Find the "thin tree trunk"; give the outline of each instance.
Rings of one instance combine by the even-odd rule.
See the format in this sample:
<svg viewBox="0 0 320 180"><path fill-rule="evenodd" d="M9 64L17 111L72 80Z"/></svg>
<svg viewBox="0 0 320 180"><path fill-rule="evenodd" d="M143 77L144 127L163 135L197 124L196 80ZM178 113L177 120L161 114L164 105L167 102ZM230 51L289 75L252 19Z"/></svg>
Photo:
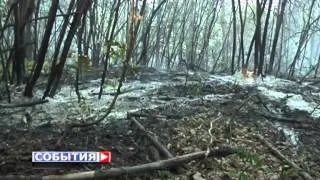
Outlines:
<svg viewBox="0 0 320 180"><path fill-rule="evenodd" d="M312 24L319 20L320 16L311 23L311 17L314 6L315 0L313 0L311 4L311 6L309 10L308 18L307 22L303 28L300 37L298 47L293 60L290 66L290 69L288 75L288 79L293 78L295 71L295 67L297 62L300 57L302 50L302 49L308 38L309 32L311 28Z"/></svg>
<svg viewBox="0 0 320 180"><path fill-rule="evenodd" d="M240 65L240 61L242 62L241 65L241 67L244 66L244 39L243 41L244 37L245 21L243 18L241 6L241 2L242 1L238 0L239 11L240 23L240 39L239 48L238 65L238 69ZM245 16L246 17L247 8L248 4L246 0Z"/></svg>
<svg viewBox="0 0 320 180"><path fill-rule="evenodd" d="M49 92L53 83L54 83L55 77L57 76L58 70L59 69L57 61L58 61L58 57L63 40L69 23L69 19L74 5L75 4L75 0L71 0L69 4L69 5L66 16L64 17L64 21L61 28L59 35L57 44L56 44L51 65L50 73L48 78L48 82L43 96L42 99L45 99L49 94Z"/></svg>
<svg viewBox="0 0 320 180"><path fill-rule="evenodd" d="M275 31L272 46L270 57L269 67L268 70L268 74L271 74L273 70L273 66L275 57L277 44L279 37L280 30L282 23L283 25L283 20L285 8L286 6L287 0L282 0L281 9L280 13L277 17Z"/></svg>
<svg viewBox="0 0 320 180"><path fill-rule="evenodd" d="M269 0L269 4L267 12L263 34L262 42L260 50L260 60L258 70L258 74L256 75L262 75L263 71L264 64L264 60L266 45L268 29L270 14L271 12L272 0Z"/></svg>
<svg viewBox="0 0 320 180"><path fill-rule="evenodd" d="M121 2L120 0L117 0L117 3L115 9L115 13L113 22L112 27L110 34L108 34L106 38L106 42L108 42L105 57L104 68L101 81L99 94L99 98L100 100L102 95L103 89L103 85L105 81L105 78L108 66L110 56L111 42L113 41L115 28L118 21L119 11L120 6Z"/></svg>
<svg viewBox="0 0 320 180"><path fill-rule="evenodd" d="M148 39L151 27L151 25L155 16L162 6L167 0L163 0L152 13L150 18L149 19L146 29L142 37L142 50L141 55L138 62L136 63L138 64L142 63L144 65L148 65L147 57L148 57L147 55L148 41L147 41Z"/></svg>
<svg viewBox="0 0 320 180"><path fill-rule="evenodd" d="M261 5L259 1L260 0L256 0L256 29L255 40L254 63L254 74L258 74L257 73L258 64L260 60L261 40L261 16L262 18L261 9Z"/></svg>
<svg viewBox="0 0 320 180"><path fill-rule="evenodd" d="M39 51L37 59L36 66L34 71L30 77L31 77L27 84L25 88L24 95L30 97L32 97L32 91L39 77L44 63L45 57L48 47L51 33L54 23L56 17L56 13L59 5L59 0L53 0L49 12L49 16L43 39Z"/></svg>
<svg viewBox="0 0 320 180"><path fill-rule="evenodd" d="M57 71L52 88L50 90L49 94L52 98L53 97L57 89L59 81L60 81L65 62L73 39L77 29L80 23L81 19L82 15L83 17L84 12L86 12L89 7L91 3L91 0L78 0L77 3L77 13L75 13L73 20L71 24L70 29L66 38L65 42L64 47L61 54L59 63L57 66Z"/></svg>
<svg viewBox="0 0 320 180"><path fill-rule="evenodd" d="M236 17L235 2L234 0L230 0L232 1L232 11L233 21L232 19L233 23L233 41L232 52L231 67L231 74L233 75L235 72L235 59L236 47L237 49L236 44L236 39L237 41L236 32Z"/></svg>

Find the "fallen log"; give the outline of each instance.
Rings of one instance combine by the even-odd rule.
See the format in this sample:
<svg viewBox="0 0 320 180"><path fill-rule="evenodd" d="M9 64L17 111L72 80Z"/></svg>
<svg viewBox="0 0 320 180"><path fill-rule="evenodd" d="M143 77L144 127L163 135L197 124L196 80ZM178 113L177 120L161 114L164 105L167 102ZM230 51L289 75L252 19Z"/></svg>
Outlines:
<svg viewBox="0 0 320 180"><path fill-rule="evenodd" d="M306 172L296 164L292 161L290 160L286 157L274 146L269 142L262 136L260 135L256 135L256 138L261 142L266 145L269 149L276 157L282 161L283 161L292 167L297 170L300 176L307 180L313 180L313 178Z"/></svg>
<svg viewBox="0 0 320 180"><path fill-rule="evenodd" d="M36 100L32 102L31 102L16 104L0 104L0 108L11 108L24 107L35 106L33 105L43 104L49 102L48 100Z"/></svg>
<svg viewBox="0 0 320 180"><path fill-rule="evenodd" d="M150 163L133 166L127 167L112 168L107 170L88 171L84 172L74 173L62 175L58 175L36 176L23 176L19 175L15 176L16 175L8 176L0 176L0 179L20 180L30 179L45 180L91 180L104 179L113 177L118 177L120 176L141 173L148 173L155 170L162 170L178 166L180 166L185 163L195 160L208 157L225 157L229 155L237 153L236 149L227 146L214 149L209 152L205 151L196 152L164 160L162 160Z"/></svg>

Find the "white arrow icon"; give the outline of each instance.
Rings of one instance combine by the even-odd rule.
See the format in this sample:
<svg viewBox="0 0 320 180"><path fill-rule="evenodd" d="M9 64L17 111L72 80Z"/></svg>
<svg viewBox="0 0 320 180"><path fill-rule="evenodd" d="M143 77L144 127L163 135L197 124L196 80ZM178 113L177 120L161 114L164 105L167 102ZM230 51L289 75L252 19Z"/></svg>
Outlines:
<svg viewBox="0 0 320 180"><path fill-rule="evenodd" d="M100 153L101 157L100 155L100 160L103 160L108 159L109 156L104 154L105 153Z"/></svg>

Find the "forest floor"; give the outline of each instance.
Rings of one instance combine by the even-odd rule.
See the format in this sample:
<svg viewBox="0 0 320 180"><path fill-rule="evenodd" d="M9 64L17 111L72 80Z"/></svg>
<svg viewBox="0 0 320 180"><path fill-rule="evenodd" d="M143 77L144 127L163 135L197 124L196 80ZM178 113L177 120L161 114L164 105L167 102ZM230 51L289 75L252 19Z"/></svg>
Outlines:
<svg viewBox="0 0 320 180"><path fill-rule="evenodd" d="M137 76L128 78L112 113L101 124L88 127L72 129L57 147L57 142L62 136L66 122L81 121L97 116L101 116L108 106L113 97L114 83L109 81L110 86L106 86L102 100L97 100L99 80L89 81L81 85L81 93L85 99L79 105L72 87L64 86L54 99L48 98L50 102L32 107L10 108L4 108L5 100L0 106L0 175L37 175L42 176L100 170L106 171L111 168L134 166L153 162L165 159L150 140L146 138L146 134L153 136L174 156L178 156L218 147L231 147L237 149L237 153L221 158L212 157L198 158L186 163L182 172L176 172L170 168L163 170L142 172L138 174L129 174L120 176L116 179L281 179L304 179L306 173L315 179L320 179L320 125L318 107L320 88L310 83L298 84L294 82L268 77L264 80L244 79L234 76L214 76L203 73L187 73L160 72L151 70L147 73L141 73ZM94 151L109 150L112 154L112 162L105 164L65 164L41 166L31 163L31 152L40 150L83 151ZM32 118L32 125L28 126L22 120L27 112ZM141 123L147 131L141 132L133 121L132 116ZM14 95L13 102L21 102L22 96ZM40 91L35 93L36 97L41 95Z"/></svg>

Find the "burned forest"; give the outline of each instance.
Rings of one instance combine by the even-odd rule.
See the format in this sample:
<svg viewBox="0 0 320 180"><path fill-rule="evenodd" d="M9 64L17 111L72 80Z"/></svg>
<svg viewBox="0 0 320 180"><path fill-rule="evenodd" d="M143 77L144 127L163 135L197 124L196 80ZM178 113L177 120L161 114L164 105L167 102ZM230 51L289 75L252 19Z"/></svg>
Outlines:
<svg viewBox="0 0 320 180"><path fill-rule="evenodd" d="M88 180L92 179L173 180L290 180L315 180L320 178L320 2L315 0L304 1L296 0L97 0L0 0L0 180L38 179L43 180Z"/></svg>

